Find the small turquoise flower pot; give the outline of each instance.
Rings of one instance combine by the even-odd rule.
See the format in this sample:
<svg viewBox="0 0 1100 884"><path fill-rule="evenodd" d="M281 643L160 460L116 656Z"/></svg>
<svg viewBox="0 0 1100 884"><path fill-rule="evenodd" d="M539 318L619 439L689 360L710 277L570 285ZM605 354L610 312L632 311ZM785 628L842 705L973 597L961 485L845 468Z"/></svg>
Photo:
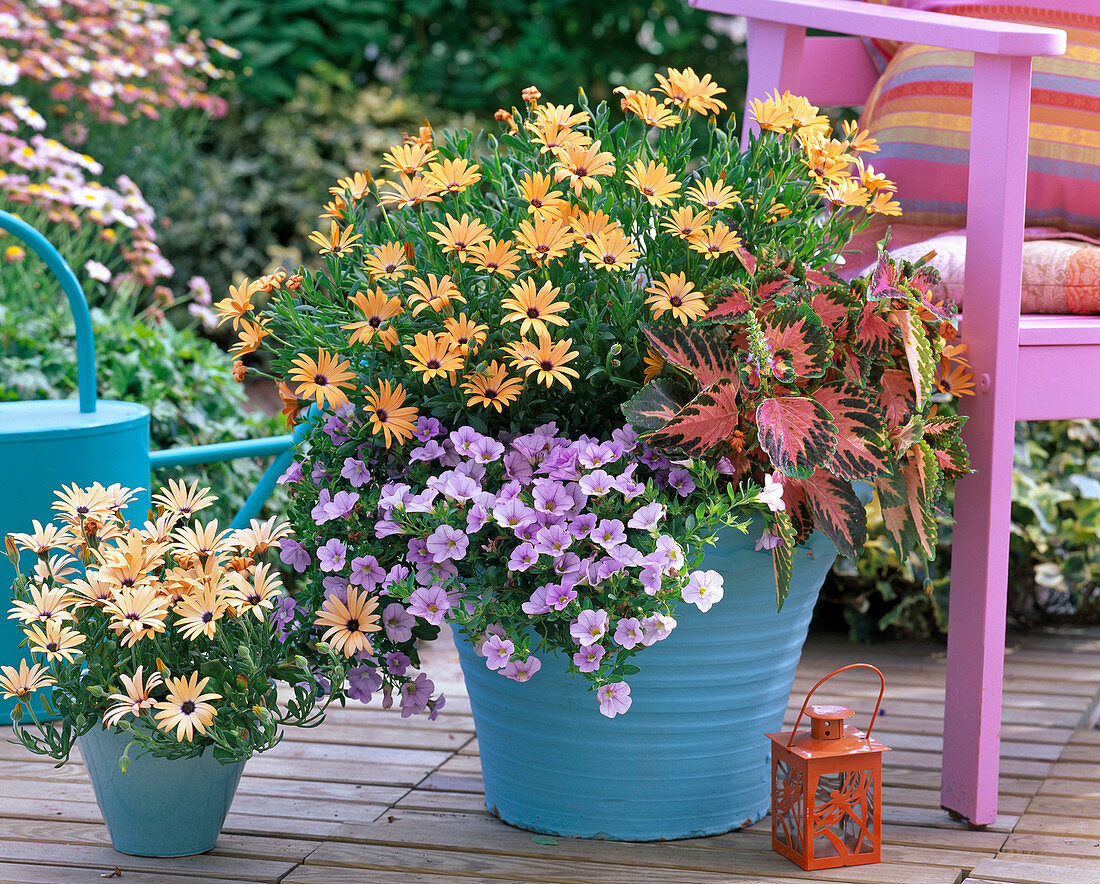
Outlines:
<svg viewBox="0 0 1100 884"><path fill-rule="evenodd" d="M753 550L756 535L729 530L707 555L703 567L722 573L725 597L705 614L683 603L676 612L678 624L670 636L638 655L641 672L628 678L633 704L628 712L611 720L600 714L595 696L581 679L567 674L565 657L542 655L542 667L527 683L516 683L490 670L467 642L457 641L477 732L488 809L504 821L528 830L563 836L631 841L679 839L719 833L750 825L768 812L770 800L770 745L765 733L779 731L819 589L837 554L827 538L817 533L797 552L789 596L777 614L772 557Z"/></svg>
<svg viewBox="0 0 1100 884"><path fill-rule="evenodd" d="M244 761L223 765L211 757L209 748L201 757L169 759L143 754L139 746L133 746L129 754L130 762L126 773L121 772L119 761L131 739L129 734L98 725L77 741L115 849L122 853L139 856L166 857L200 854L212 849L216 843L234 797L244 768Z"/></svg>

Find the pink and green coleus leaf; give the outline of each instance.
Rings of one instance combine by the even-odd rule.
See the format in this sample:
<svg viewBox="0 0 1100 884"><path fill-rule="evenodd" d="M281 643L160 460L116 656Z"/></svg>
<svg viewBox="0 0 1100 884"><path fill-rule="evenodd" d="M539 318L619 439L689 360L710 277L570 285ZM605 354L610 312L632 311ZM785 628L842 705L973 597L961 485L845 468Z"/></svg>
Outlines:
<svg viewBox="0 0 1100 884"><path fill-rule="evenodd" d="M916 396L911 376L908 372L897 369L889 369L883 372L878 384L879 395L878 399L889 427L897 427L907 421L915 406Z"/></svg>
<svg viewBox="0 0 1100 884"><path fill-rule="evenodd" d="M904 559L913 551L928 559L936 557L937 527L934 512L934 505L939 496L943 475L932 448L924 441L914 445L907 451L900 468L893 477L883 477L876 480L875 487L879 492L883 524L900 557Z"/></svg>
<svg viewBox="0 0 1100 884"><path fill-rule="evenodd" d="M728 439L738 428L739 421L738 396L739 383L737 377L720 379L702 391L686 405L664 426L650 434L649 442L659 448L669 448L694 455L701 455Z"/></svg>
<svg viewBox="0 0 1100 884"><path fill-rule="evenodd" d="M811 399L800 396L785 396L765 399L757 408L756 419L759 442L774 466L787 475L796 478L808 478L833 455L837 442L837 431L830 414L823 406Z"/></svg>
<svg viewBox="0 0 1100 884"><path fill-rule="evenodd" d="M659 378L645 385L636 395L621 407L628 422L640 433L652 432L663 427L672 420L690 399L690 395L685 395L682 389L666 378Z"/></svg>
<svg viewBox="0 0 1100 884"><path fill-rule="evenodd" d="M868 301L873 302L893 298L904 298L908 295L901 287L900 272L895 262L890 259L887 252L880 249L875 267L869 278L866 297Z"/></svg>
<svg viewBox="0 0 1100 884"><path fill-rule="evenodd" d="M744 316L752 307L748 291L743 285L733 282L723 282L718 285L714 292L714 307L702 318L706 321L717 321L734 322Z"/></svg>
<svg viewBox="0 0 1100 884"><path fill-rule="evenodd" d="M900 333L915 393L917 411L924 411L928 403L928 399L933 389L936 361L928 336L922 324L909 310L897 310L892 315L894 324Z"/></svg>
<svg viewBox="0 0 1100 884"><path fill-rule="evenodd" d="M828 537L841 555L851 558L858 557L866 541L867 533L867 519L864 505L855 492L850 482L834 475L827 468L816 470L812 476L797 483L805 495L813 516L815 527Z"/></svg>
<svg viewBox="0 0 1100 884"><path fill-rule="evenodd" d="M959 478L969 473L970 467L969 455L961 437L961 429L966 420L964 416L948 417L937 415L928 420L924 427L924 439L931 447L935 455L937 464L943 472L945 478Z"/></svg>
<svg viewBox="0 0 1100 884"><path fill-rule="evenodd" d="M832 355L832 336L809 304L796 303L777 306L762 319L761 325L764 336L776 362L772 372L779 371L776 376L783 380L785 375L804 378L822 377L829 365Z"/></svg>
<svg viewBox="0 0 1100 884"><path fill-rule="evenodd" d="M883 415L872 395L853 383L838 381L821 386L813 395L814 399L828 410L837 429L837 448L825 466L842 478L851 480L868 479L891 472L893 468Z"/></svg>
<svg viewBox="0 0 1100 884"><path fill-rule="evenodd" d="M737 375L736 351L729 346L727 333L720 327L689 327L668 325L646 328L645 332L653 346L667 362L688 372L697 381L699 388L705 388L717 381Z"/></svg>
<svg viewBox="0 0 1100 884"><path fill-rule="evenodd" d="M781 541L772 550L776 590L777 610L781 610L788 595L793 568L794 550L797 544L796 533L789 515L784 511L774 512L770 532Z"/></svg>
<svg viewBox="0 0 1100 884"><path fill-rule="evenodd" d="M855 347L869 356L872 360L876 361L886 358L894 346L894 327L888 317L882 315L875 304L865 304L857 321L853 342Z"/></svg>

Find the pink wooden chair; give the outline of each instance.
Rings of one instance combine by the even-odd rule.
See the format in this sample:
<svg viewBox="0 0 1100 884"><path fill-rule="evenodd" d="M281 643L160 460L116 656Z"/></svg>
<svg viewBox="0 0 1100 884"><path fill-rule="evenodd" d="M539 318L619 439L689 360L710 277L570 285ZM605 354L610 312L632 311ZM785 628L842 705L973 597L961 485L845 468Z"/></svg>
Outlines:
<svg viewBox="0 0 1100 884"><path fill-rule="evenodd" d="M1064 54L1066 42L1064 31L863 4L854 0L689 0L696 7L748 18L749 98L761 97L775 89L804 94L820 105L861 105L879 77L859 37L896 40L975 52L971 129L984 135L971 144L968 199L965 301L960 333L969 345L979 392L967 401L969 418L965 433L975 473L957 484L950 607L941 805L975 825L989 825L996 818L1014 426L1016 420L1100 417L1100 385L1087 379L1100 377L1100 317L1020 315L1020 301L1031 69L1032 57ZM806 38L806 27L859 36Z"/></svg>

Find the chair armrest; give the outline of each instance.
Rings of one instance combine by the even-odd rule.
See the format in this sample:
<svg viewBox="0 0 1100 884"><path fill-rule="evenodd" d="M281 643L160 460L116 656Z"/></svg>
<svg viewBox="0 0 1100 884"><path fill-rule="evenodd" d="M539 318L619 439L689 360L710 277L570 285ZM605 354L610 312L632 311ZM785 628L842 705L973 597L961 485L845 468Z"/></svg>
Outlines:
<svg viewBox="0 0 1100 884"><path fill-rule="evenodd" d="M689 0L691 6L713 12L744 16L751 19L807 28L826 28L831 31L873 38L927 44L953 50L965 50L1001 56L1055 56L1065 54L1066 36L1064 31L1034 26L966 18L954 15L880 6L847 0Z"/></svg>

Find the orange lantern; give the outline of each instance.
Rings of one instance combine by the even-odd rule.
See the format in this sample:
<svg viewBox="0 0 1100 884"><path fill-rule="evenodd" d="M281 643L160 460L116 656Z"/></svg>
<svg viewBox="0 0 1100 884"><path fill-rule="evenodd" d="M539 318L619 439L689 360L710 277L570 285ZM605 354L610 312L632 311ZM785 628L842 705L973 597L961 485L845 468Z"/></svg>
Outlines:
<svg viewBox="0 0 1100 884"><path fill-rule="evenodd" d="M772 742L772 848L808 871L879 862L881 850L882 753L890 748L869 737L879 710L885 687L885 678L877 668L864 662L841 667L820 680L809 693L791 733L768 734ZM881 679L881 689L867 734L843 723L855 713L844 706L819 705L809 706L810 731L798 734L798 726L816 689L835 674L857 667L872 669Z"/></svg>

